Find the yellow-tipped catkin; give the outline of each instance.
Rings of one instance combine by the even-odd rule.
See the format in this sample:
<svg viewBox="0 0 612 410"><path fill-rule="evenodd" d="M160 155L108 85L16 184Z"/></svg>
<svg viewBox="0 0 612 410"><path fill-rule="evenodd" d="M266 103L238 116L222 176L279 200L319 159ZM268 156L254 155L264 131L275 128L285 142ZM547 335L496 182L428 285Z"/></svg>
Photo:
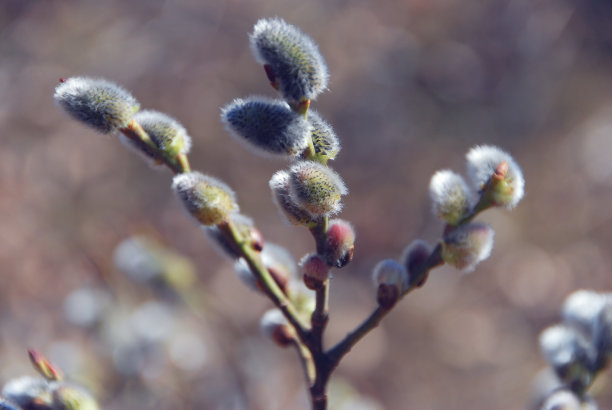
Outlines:
<svg viewBox="0 0 612 410"><path fill-rule="evenodd" d="M469 212L470 208L470 194L467 185L461 176L449 170L440 170L433 175L430 181L429 191L433 207L433 214L450 224L455 225L460 221L463 216Z"/></svg>
<svg viewBox="0 0 612 410"><path fill-rule="evenodd" d="M294 202L291 197L289 190L289 172L282 170L276 172L269 181L269 185L273 195L273 199L282 215L283 215L288 222L294 225L307 226L311 227L316 225L317 219L312 216L305 210Z"/></svg>
<svg viewBox="0 0 612 410"><path fill-rule="evenodd" d="M315 42L297 28L278 18L262 19L255 24L253 32L250 36L250 43L252 51L257 61L264 66L269 79L274 88L278 89L284 98L291 103L298 103L305 100L314 99L327 87L329 74L325 63Z"/></svg>
<svg viewBox="0 0 612 410"><path fill-rule="evenodd" d="M300 161L293 164L289 171L290 178L289 179L290 195L292 200L315 217L319 216L332 215L337 213L342 209L341 197L349 192L341 178L337 173L321 164L311 161Z"/></svg>
<svg viewBox="0 0 612 410"><path fill-rule="evenodd" d="M478 263L488 258L492 249L494 240L494 231L489 225L479 222L475 222L460 226L445 236L442 242L442 251L441 255L444 262L465 272L472 271Z"/></svg>
<svg viewBox="0 0 612 410"><path fill-rule="evenodd" d="M341 148L339 140L332 128L327 122L323 120L317 112L311 110L308 114L308 120L312 126L312 139L315 155L326 160L334 160Z"/></svg>
<svg viewBox="0 0 612 410"><path fill-rule="evenodd" d="M231 213L239 210L235 199L235 195L231 189L224 183L212 177L204 175L198 172L190 172L176 175L173 180L172 188L175 193L191 216L204 225L214 225L223 222Z"/></svg>
<svg viewBox="0 0 612 410"><path fill-rule="evenodd" d="M524 194L524 187L525 181L521 169L514 159L509 154L494 146L485 146L473 147L466 155L467 163L468 173L476 189L480 192L486 189L491 194L491 204L511 209L515 207L522 198Z"/></svg>
<svg viewBox="0 0 612 410"><path fill-rule="evenodd" d="M54 99L66 112L74 118L103 133L110 133L120 128L127 127L139 108L139 104L129 92L116 84L102 79L96 79L85 77L74 77L61 81L55 90Z"/></svg>

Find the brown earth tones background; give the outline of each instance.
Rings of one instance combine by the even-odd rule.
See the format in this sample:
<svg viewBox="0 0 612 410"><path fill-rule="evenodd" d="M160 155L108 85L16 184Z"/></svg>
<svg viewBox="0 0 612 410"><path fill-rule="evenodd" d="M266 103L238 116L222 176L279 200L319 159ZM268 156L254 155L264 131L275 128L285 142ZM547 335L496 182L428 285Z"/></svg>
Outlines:
<svg viewBox="0 0 612 410"><path fill-rule="evenodd" d="M475 144L496 144L511 153L524 169L527 194L514 212L491 210L479 217L496 228L496 243L491 257L468 276L445 267L434 271L425 287L409 295L382 324L348 355L336 373L335 398L345 398L335 409L520 409L529 407L533 379L545 364L537 345L538 332L558 321L561 302L574 289L612 290L612 6L603 1L515 0L294 1L180 0L104 1L2 0L0 12L0 382L32 372L25 349L33 346L60 363L72 379L83 382L98 396L104 409L306 409L308 405L298 361L293 351L282 351L259 335L258 318L271 305L236 279L230 263L213 250L197 227L184 214L169 190L171 176L167 170L154 171L113 137L100 135L70 119L53 104L52 93L60 77L83 75L105 77L130 89L144 107L166 112L181 121L193 138L192 167L223 179L236 190L243 212L253 217L269 242L283 243L298 259L314 246L306 230L284 225L271 201L267 184L272 173L287 163L257 156L226 134L219 120L219 107L238 97L254 94L274 95L262 70L249 53L247 34L260 17L280 16L317 40L331 72L330 88L312 106L333 125L344 147L331 166L343 176L350 190L342 216L355 224L358 235L354 263L335 274L331 294L331 315L327 343L332 344L363 319L375 305L369 272L379 259L398 256L415 237L435 243L443 225L431 215L427 189L430 176L440 168L464 172L464 154ZM212 307L192 310L125 279L112 265L113 250L125 237L146 231L194 262L201 296ZM108 297L113 311L106 328L84 330L67 321L63 302L75 289L98 289ZM612 408L612 383L604 373L592 390L602 409ZM154 333L144 347L130 342L134 327L124 320L137 312L144 317L143 333ZM135 366L120 366L137 357Z"/></svg>

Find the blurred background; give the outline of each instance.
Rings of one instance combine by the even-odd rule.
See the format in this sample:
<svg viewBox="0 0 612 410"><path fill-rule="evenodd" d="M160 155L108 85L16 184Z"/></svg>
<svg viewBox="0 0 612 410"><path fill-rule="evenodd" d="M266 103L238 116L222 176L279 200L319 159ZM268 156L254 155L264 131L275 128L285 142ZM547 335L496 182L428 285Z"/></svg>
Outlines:
<svg viewBox="0 0 612 410"><path fill-rule="evenodd" d="M434 271L425 287L411 294L345 358L334 377L335 409L518 409L530 407L533 380L545 364L536 343L540 330L558 321L562 300L574 289L612 290L612 39L612 3L598 0L428 0L323 0L301 1L261 0L159 0L123 1L0 0L0 383L32 371L25 349L33 346L59 364L70 377L91 389L106 409L308 409L299 362L292 350L281 350L260 335L258 321L271 304L242 284L234 275L231 263L217 253L170 193L171 174L165 169L153 170L111 136L100 135L67 117L52 101L58 78L79 75L100 76L124 85L146 108L164 111L179 120L193 137L192 167L222 179L236 190L243 213L253 217L268 242L283 243L297 259L314 248L307 230L284 225L270 199L267 181L286 162L254 155L225 133L219 120L219 107L238 97L254 94L274 95L262 70L250 54L247 35L258 18L278 16L301 28L318 43L331 71L330 88L312 106L335 127L344 147L331 166L343 176L350 190L341 216L355 224L357 239L354 262L334 275L327 345L335 342L370 313L376 303L369 273L378 260L397 257L415 237L436 243L443 224L432 216L428 197L428 180L438 168L465 172L464 155L475 144L496 144L511 153L524 169L527 194L515 211L489 210L479 218L495 227L496 241L491 257L468 276L446 267ZM116 246L134 235L145 235L173 251L191 279L189 301L125 276L113 263ZM603 373L592 390L602 409L612 408L612 384Z"/></svg>

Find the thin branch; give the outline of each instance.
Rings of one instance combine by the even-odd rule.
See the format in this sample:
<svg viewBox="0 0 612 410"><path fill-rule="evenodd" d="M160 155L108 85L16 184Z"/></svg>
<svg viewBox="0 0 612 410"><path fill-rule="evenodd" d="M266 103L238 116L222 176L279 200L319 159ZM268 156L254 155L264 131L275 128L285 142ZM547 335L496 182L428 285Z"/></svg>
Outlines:
<svg viewBox="0 0 612 410"><path fill-rule="evenodd" d="M341 359L351 350L354 345L373 329L375 328L391 309L385 309L379 305L356 329L348 333L343 340L339 342L327 352L327 356L330 362L331 367L330 371L337 366ZM422 284L431 269L442 264L441 255L441 246L438 244L432 251L427 259L418 270L411 275L409 289L402 294L402 297Z"/></svg>
<svg viewBox="0 0 612 410"><path fill-rule="evenodd" d="M314 383L316 375L315 368L312 355L309 349L300 341L294 339L292 344L295 348L297 352L303 369L306 382L309 388Z"/></svg>
<svg viewBox="0 0 612 410"><path fill-rule="evenodd" d="M252 249L249 242L242 238L231 220L218 225L219 229L239 247L242 258L244 258L252 272L261 285L264 291L277 308L281 310L283 314L295 329L301 341L306 342L309 338L309 331L307 325L304 324L296 309L281 290L264 265L261 259L260 253Z"/></svg>

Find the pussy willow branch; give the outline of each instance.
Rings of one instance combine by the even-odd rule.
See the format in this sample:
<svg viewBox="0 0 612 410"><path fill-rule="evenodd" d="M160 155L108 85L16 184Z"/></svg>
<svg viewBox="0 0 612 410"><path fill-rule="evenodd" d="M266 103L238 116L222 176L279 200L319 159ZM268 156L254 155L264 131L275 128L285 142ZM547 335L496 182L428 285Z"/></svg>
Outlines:
<svg viewBox="0 0 612 410"><path fill-rule="evenodd" d="M295 308L280 289L263 264L259 252L256 252L238 232L230 221L219 224L219 229L236 244L240 251L241 255L247 262L252 272L261 285L265 293L271 300L281 311L294 328L299 337L302 342L308 339L309 335L308 327L302 321ZM129 126L120 130L124 135L146 151L149 152L153 150L154 144L148 134L137 121L133 120ZM179 154L174 160L169 163L164 163L176 174L187 172L191 170L188 158L185 154Z"/></svg>

